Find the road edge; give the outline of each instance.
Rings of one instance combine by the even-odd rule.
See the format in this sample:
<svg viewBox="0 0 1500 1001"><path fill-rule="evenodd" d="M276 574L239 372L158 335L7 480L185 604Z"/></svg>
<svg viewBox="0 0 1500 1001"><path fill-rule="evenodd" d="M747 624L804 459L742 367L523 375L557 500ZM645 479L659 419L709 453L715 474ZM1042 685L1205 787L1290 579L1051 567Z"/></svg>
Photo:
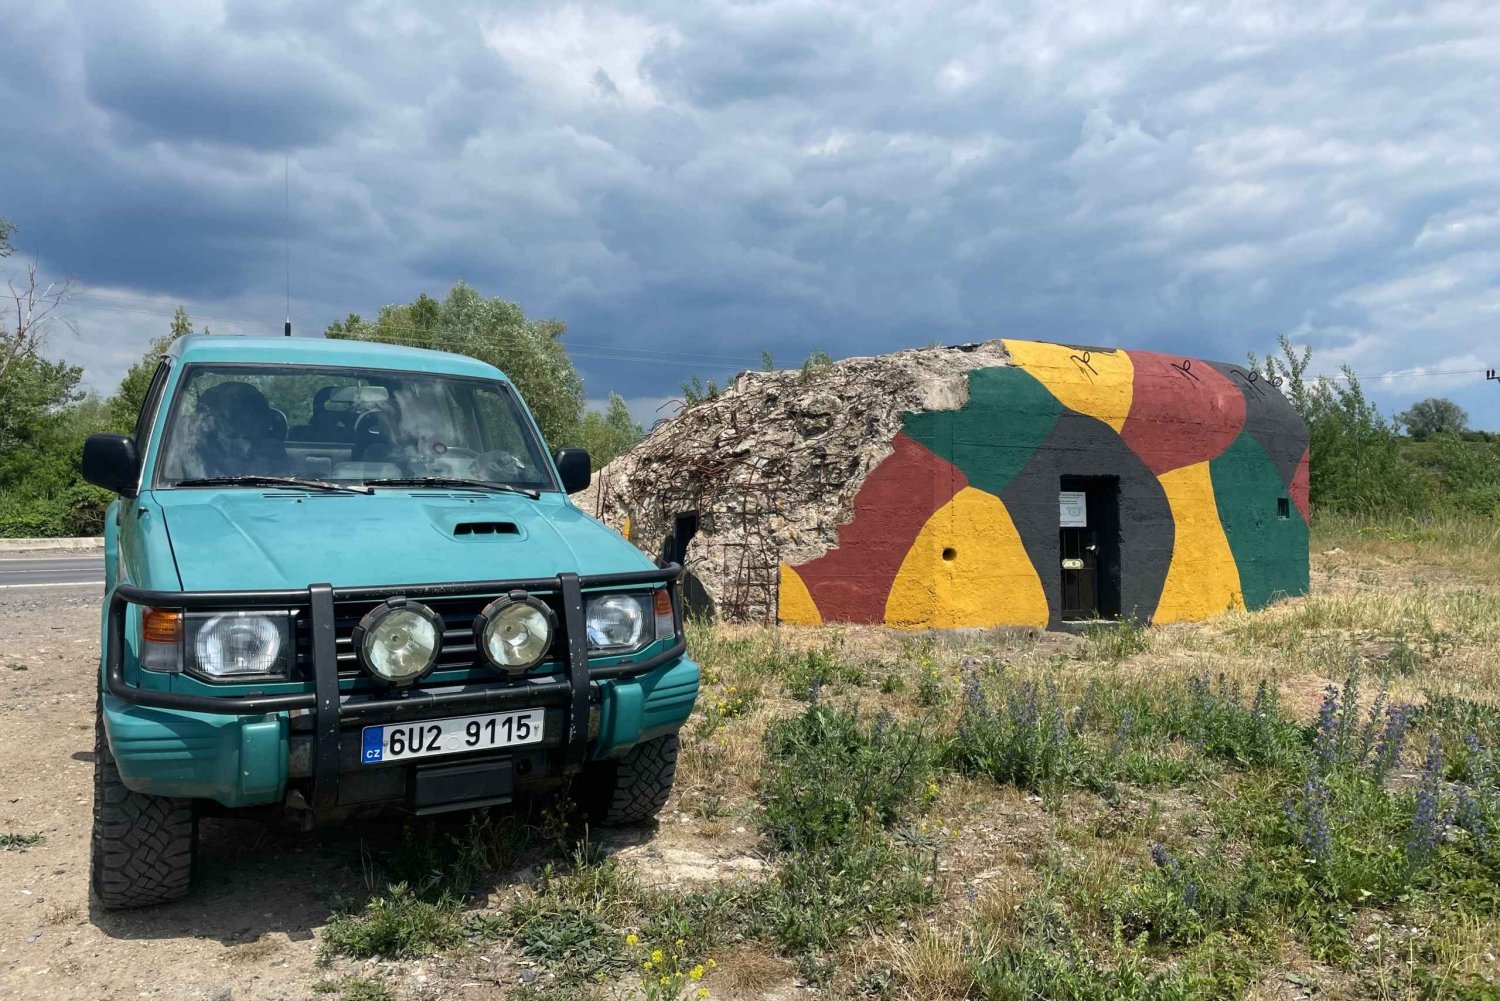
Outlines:
<svg viewBox="0 0 1500 1001"><path fill-rule="evenodd" d="M46 550L57 551L81 551L102 549L104 545L104 537L70 537L66 538L0 538L0 553L42 551Z"/></svg>

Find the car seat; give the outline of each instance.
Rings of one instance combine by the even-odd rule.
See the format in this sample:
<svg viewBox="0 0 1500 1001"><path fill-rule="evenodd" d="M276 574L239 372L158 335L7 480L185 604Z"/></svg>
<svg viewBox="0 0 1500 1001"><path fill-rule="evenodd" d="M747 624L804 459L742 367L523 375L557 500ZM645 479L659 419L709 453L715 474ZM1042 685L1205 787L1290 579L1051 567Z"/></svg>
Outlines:
<svg viewBox="0 0 1500 1001"><path fill-rule="evenodd" d="M200 395L195 408L192 429L192 452L205 476L249 475L286 475L288 463L284 445L276 435L276 414L260 391L247 383L232 381L213 386Z"/></svg>

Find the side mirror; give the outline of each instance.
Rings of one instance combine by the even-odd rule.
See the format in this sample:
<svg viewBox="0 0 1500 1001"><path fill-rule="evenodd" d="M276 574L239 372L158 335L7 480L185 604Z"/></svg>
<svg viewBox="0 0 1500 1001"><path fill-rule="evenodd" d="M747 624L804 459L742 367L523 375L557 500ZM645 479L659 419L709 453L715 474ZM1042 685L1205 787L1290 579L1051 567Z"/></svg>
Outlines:
<svg viewBox="0 0 1500 1001"><path fill-rule="evenodd" d="M555 452L554 458L565 492L571 495L587 489L591 482L591 463L588 450L580 448L561 448Z"/></svg>
<svg viewBox="0 0 1500 1001"><path fill-rule="evenodd" d="M136 497L140 468L139 459L133 439L123 435L99 433L89 435L84 444L81 465L82 477L90 483L126 497Z"/></svg>

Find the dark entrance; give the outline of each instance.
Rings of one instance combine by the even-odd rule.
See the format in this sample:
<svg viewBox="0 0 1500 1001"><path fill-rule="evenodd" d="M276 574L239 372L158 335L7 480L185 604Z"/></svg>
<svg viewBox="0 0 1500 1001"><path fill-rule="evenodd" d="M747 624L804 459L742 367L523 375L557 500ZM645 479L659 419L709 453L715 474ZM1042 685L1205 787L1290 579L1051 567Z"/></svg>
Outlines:
<svg viewBox="0 0 1500 1001"><path fill-rule="evenodd" d="M1120 610L1118 479L1113 477L1064 477L1060 479L1059 511L1062 597L1061 618L1065 621L1118 618Z"/></svg>

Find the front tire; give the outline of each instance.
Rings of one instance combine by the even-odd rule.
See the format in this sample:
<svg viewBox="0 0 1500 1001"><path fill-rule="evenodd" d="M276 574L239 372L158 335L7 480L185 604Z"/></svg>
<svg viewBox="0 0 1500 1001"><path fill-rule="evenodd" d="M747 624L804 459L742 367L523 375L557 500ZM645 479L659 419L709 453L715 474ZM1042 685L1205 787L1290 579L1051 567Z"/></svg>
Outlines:
<svg viewBox="0 0 1500 1001"><path fill-rule="evenodd" d="M148 795L131 791L122 782L105 733L101 707L96 712L96 733L93 820L91 844L91 884L98 899L107 910L148 906L178 900L189 891L197 830L196 816L192 800Z"/></svg>
<svg viewBox="0 0 1500 1001"><path fill-rule="evenodd" d="M678 735L673 733L636 745L623 758L599 761L589 767L595 790L595 810L591 812L604 827L644 823L655 818L665 804L672 790L679 747Z"/></svg>

